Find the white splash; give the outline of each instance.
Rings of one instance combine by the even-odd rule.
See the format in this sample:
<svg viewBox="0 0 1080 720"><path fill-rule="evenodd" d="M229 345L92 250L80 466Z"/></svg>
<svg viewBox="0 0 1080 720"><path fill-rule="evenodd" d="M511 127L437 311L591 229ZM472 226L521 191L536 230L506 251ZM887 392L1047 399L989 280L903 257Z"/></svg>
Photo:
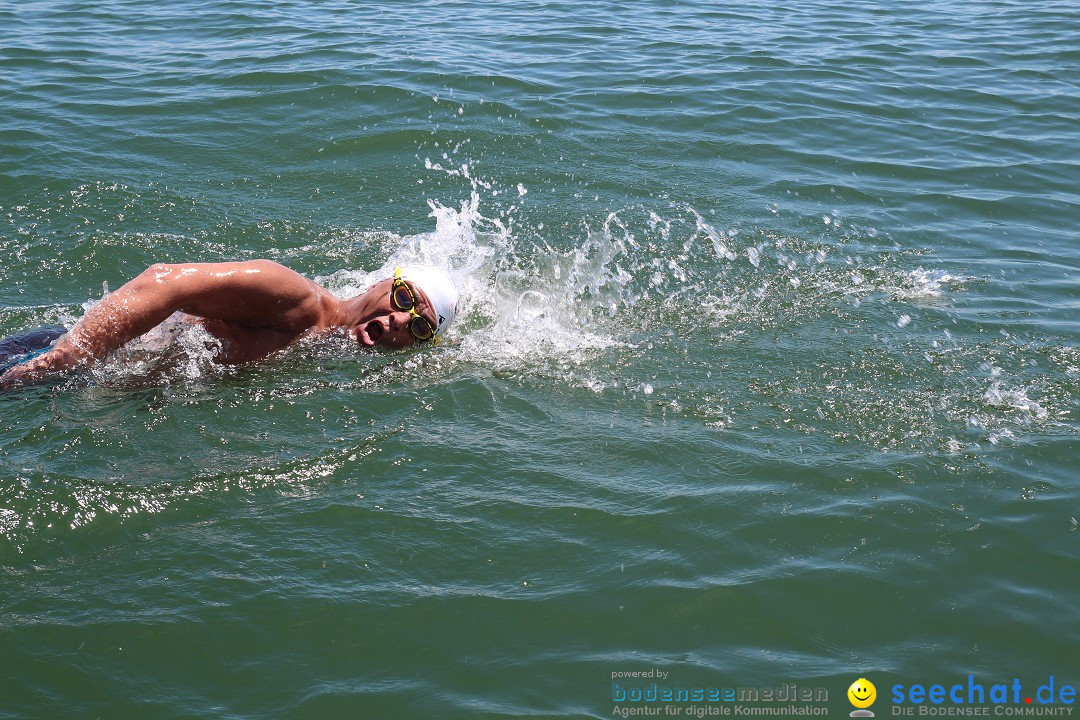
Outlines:
<svg viewBox="0 0 1080 720"><path fill-rule="evenodd" d="M1028 388L1021 387L1009 389L1005 389L1001 381L994 381L984 394L983 399L986 404L992 407L1009 411L1013 411L1028 419L1045 420L1048 416L1048 412L1042 405L1028 397Z"/></svg>

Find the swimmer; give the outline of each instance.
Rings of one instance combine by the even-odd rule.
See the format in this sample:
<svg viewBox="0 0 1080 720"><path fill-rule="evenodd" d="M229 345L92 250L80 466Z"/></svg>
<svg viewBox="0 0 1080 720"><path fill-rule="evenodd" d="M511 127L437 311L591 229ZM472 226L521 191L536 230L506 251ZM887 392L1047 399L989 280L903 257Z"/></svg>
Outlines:
<svg viewBox="0 0 1080 720"><path fill-rule="evenodd" d="M8 389L42 379L47 375L89 365L152 329L178 311L200 324L222 344L215 361L224 364L240 364L260 360L304 337L342 330L360 346L400 348L439 341L457 313L458 291L447 273L433 266L396 268L394 276L377 282L360 295L342 301L311 280L269 259L241 262L170 264L155 264L111 294L106 295L50 347L0 374L0 389Z"/></svg>

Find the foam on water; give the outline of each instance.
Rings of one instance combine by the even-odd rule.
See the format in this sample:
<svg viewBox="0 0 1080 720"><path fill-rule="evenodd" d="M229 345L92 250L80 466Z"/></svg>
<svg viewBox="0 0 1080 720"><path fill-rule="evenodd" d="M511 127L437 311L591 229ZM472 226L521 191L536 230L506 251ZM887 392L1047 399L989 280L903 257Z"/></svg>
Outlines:
<svg viewBox="0 0 1080 720"><path fill-rule="evenodd" d="M611 263L621 249L603 236L590 236L581 247L561 251L545 244L528 246L513 235L513 221L483 216L480 208L483 181L470 178L474 186L469 198L455 209L435 200L428 201L436 227L432 232L398 238L386 261L373 271L345 270L318 279L339 296L351 296L391 274L396 264L431 263L447 271L459 287L461 309L457 323L449 331L447 343L457 361L482 365L500 371L539 369L547 364L572 365L586 361L591 352L620 343L593 315L602 298L612 296L609 286L624 284L629 276ZM520 197L528 193L524 187L517 190ZM467 176L467 165L460 172Z"/></svg>
<svg viewBox="0 0 1080 720"><path fill-rule="evenodd" d="M354 266L315 278L345 298L392 274L395 264L430 263L448 270L461 290L461 312L444 345L416 353L388 353L373 359L339 337L303 343L284 354L320 365L349 354L369 368L348 386L377 390L407 374L411 383L443 382L465 372L479 371L564 383L596 393L636 391L647 384L656 391L649 399L690 419L730 428L739 426L738 409L754 402L733 384L764 385L751 367L768 359L739 347L777 332L783 346L800 342L821 356L817 378L770 380L769 395L814 397L813 418L835 417L834 408L866 428L854 436L878 446L895 444L895 432L883 427L920 426L921 415L909 406L883 418L869 411L900 377L912 405L939 408L944 414L918 433L922 442L929 433L937 445L968 391L942 388L990 359L985 340L950 335L948 309L974 279L918 263L918 253L901 251L887 233L855 223L833 208L816 230L797 235L762 226L740 226L684 203L625 208L582 219L577 237L530 224L528 187L479 178L466 162L454 167L446 156L443 163L426 161L429 171L466 181L468 197L455 206L429 199L432 231L405 236L383 231L343 230L316 251ZM93 382L110 387L213 381L233 372L212 363L217 343L199 327L174 318L93 369ZM646 367L687 366L711 353L713 365L733 357L734 367L665 388ZM25 324L74 318L60 307L5 309L6 322ZM138 210L137 194L128 188L92 186L59 201L85 204L96 196L121 193L130 212ZM1031 417L1035 425L1051 424L1066 407L1052 407ZM355 269L355 258L375 256L380 263L371 270ZM226 253L224 244L201 241L211 259ZM1006 420L1016 419L1003 403L988 402L992 411ZM500 196L513 199L493 212L484 203ZM855 363L833 352L837 349L863 357ZM1072 397L1067 391L1052 388L1051 396ZM275 258L304 270L280 252ZM27 209L29 217L41 217L42 209Z"/></svg>
<svg viewBox="0 0 1080 720"><path fill-rule="evenodd" d="M485 217L482 198L495 184L472 179L470 198L455 209L430 200L435 231L404 238L383 267L369 274L343 273L339 290L355 291L387 274L394 263L430 261L448 268L462 288L463 316L438 357L436 379L482 368L501 377L517 376L568 385L611 397L638 396L667 415L722 429L752 429L762 423L811 435L823 432L844 444L853 441L883 450L953 452L959 433L968 449L1042 432L1074 432L1068 419L1075 400L1064 378L1042 379L1043 389L1025 385L1024 358L1007 391L996 379L989 387L979 384L980 365L1004 352L1027 357L1033 350L1013 343L988 343L976 334L952 335L949 308L973 280L939 268L917 265L918 254L900 251L886 234L851 223L834 210L822 233L797 236L763 228L722 227L688 204L610 211L597 220L584 219L578 239L550 238L513 216ZM780 348L799 344L819 358L816 374L799 367L787 371L788 351L770 359L760 344L763 332L778 333ZM657 381L654 368L690 367L701 366L692 384L681 380ZM429 375L435 367L417 363L416 370ZM749 342L757 348L749 354L741 346ZM761 363L773 363L773 370L761 372Z"/></svg>
<svg viewBox="0 0 1080 720"><path fill-rule="evenodd" d="M233 368L215 363L214 358L221 348L219 340L182 313L177 312L156 328L128 343L91 368L92 376L97 383L112 386L136 387L164 382L198 382L222 378L234 372Z"/></svg>
<svg viewBox="0 0 1080 720"><path fill-rule="evenodd" d="M797 234L677 203L627 207L582 218L578 232L552 232L530 220L528 187L478 179L466 165L449 169L432 163L431 169L468 182L467 198L454 205L428 200L432 230L412 235L347 227L271 256L302 271L307 253L354 266L315 277L340 297L352 296L392 273L395 264L430 263L448 270L461 290L461 315L442 346L414 351L368 353L336 335L304 342L250 371L215 365L216 340L178 315L93 368L53 389L54 394L84 395L92 414L116 405L117 398L96 393L164 390L166 402L211 402L229 412L224 383L237 380L238 402L275 412L275 402L292 404L313 393L382 393L434 387L478 374L555 393L582 391L651 422L677 423L752 438L762 429L814 447L816 455L837 463L870 451L968 456L1054 434L1076 433L1078 358L1075 348L1052 342L1037 345L959 325L952 309L977 278L958 275L897 246L887 233L853 223L834 210L815 230ZM212 494L265 485L303 493L330 472L370 452L379 435L371 435L298 461L264 462L238 473L205 471L194 482L136 487L27 467L5 482L4 495L14 500L0 514L0 532L17 552L48 525L78 528L93 520L157 513ZM5 308L0 319L9 330L74 319L79 313L64 305ZM226 259L228 243L198 238L209 259ZM31 427L13 434L15 447L35 437ZM513 199L510 207L487 204L497 191ZM168 422L164 414L152 409L146 429ZM77 201L111 190L94 186ZM163 237L135 239L150 249ZM165 243L178 248L188 241L176 236ZM134 395L130 405L141 408L147 400ZM90 433L109 431L107 418Z"/></svg>

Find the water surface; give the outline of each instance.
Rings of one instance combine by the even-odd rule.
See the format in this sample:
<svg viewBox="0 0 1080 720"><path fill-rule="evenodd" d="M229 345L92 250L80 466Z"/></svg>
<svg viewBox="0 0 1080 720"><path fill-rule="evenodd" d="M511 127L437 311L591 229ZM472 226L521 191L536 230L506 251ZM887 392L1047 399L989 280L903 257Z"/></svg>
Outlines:
<svg viewBox="0 0 1080 720"><path fill-rule="evenodd" d="M612 717L612 672L662 668L676 685L828 688L830 716L851 711L844 692L858 676L875 682L884 713L892 684L979 682L1079 683L1076 467L1080 355L1077 344L1080 18L1072 2L805 3L755 7L698 2L328 3L53 1L0 6L0 334L66 321L152 262L273 258L349 296L404 260L431 259L449 268L463 289L464 315L443 347L369 355L333 339L301 345L255 367L215 368L198 336L184 333L162 356L130 347L88 373L0 397L0 717Z"/></svg>

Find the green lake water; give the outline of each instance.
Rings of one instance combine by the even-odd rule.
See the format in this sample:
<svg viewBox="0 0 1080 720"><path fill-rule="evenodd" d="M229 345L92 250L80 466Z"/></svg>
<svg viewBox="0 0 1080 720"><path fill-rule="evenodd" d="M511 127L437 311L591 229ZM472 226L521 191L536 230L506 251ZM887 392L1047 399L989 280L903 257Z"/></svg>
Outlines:
<svg viewBox="0 0 1080 720"><path fill-rule="evenodd" d="M0 4L0 336L63 322L152 263L273 258L348 297L400 262L425 258L449 269L462 289L463 314L442 346L371 354L332 338L301 344L251 367L217 368L196 333L147 340L78 375L0 395L0 718L610 718L632 708L676 714L785 706L785 702L620 700L619 692L667 687L824 689L828 698L800 704L839 719L854 710L845 692L861 676L877 685L876 717L921 707L892 688L1021 683L1022 695L987 710L1072 710L1060 688L1080 684L1080 461L1080 10L1074 2L797 2L788 4L588 0L572 3L37 0ZM1052 677L1057 695L1049 706L1035 692Z"/></svg>

